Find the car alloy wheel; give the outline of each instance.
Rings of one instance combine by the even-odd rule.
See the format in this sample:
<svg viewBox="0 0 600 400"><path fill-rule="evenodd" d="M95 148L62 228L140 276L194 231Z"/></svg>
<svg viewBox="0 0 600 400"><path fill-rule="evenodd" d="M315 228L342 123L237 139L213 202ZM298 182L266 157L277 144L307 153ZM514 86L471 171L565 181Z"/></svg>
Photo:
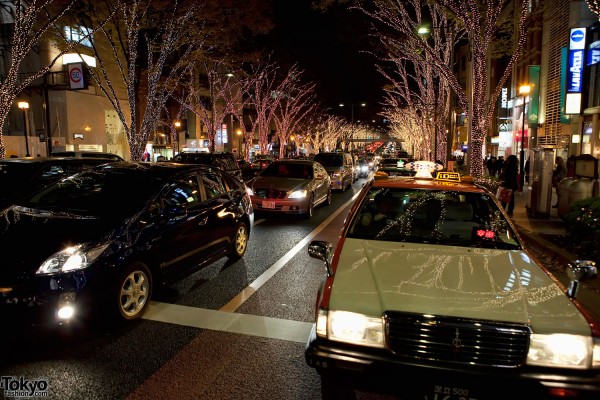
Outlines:
<svg viewBox="0 0 600 400"><path fill-rule="evenodd" d="M150 300L152 288L152 278L150 272L146 266L140 263L133 264L121 275L122 277L119 281L119 288L118 299L119 311L122 318L126 320L133 320L139 318L148 306Z"/></svg>
<svg viewBox="0 0 600 400"><path fill-rule="evenodd" d="M307 210L305 214L306 219L307 218L311 218L313 216L314 210L314 194L311 194L307 206Z"/></svg>
<svg viewBox="0 0 600 400"><path fill-rule="evenodd" d="M239 223L236 228L235 235L233 243L232 250L229 257L231 259L238 259L242 257L245 253L247 248L248 238L248 229L245 223Z"/></svg>

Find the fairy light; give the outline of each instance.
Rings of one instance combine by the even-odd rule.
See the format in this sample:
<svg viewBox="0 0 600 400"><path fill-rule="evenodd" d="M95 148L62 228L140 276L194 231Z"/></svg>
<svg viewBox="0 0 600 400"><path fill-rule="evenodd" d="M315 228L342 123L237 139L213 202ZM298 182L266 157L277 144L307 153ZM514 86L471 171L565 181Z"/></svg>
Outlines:
<svg viewBox="0 0 600 400"><path fill-rule="evenodd" d="M600 17L600 0L586 0L586 2L591 11L595 13Z"/></svg>

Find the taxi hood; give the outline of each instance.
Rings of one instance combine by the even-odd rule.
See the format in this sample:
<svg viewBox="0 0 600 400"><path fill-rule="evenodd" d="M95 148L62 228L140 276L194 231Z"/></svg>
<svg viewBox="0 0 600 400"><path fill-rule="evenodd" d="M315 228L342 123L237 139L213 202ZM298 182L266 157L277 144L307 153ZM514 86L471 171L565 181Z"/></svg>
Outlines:
<svg viewBox="0 0 600 400"><path fill-rule="evenodd" d="M577 308L550 276L522 250L481 249L466 247L377 241L346 238L337 265L329 303L330 310L345 310L372 316L382 315L386 311L395 311L517 323L530 325L535 333L559 332L589 335L589 325Z"/></svg>

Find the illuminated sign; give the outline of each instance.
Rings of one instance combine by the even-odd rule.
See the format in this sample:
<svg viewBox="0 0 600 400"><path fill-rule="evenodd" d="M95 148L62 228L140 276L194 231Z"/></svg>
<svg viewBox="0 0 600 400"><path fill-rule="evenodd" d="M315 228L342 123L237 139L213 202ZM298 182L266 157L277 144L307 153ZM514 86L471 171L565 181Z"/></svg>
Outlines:
<svg viewBox="0 0 600 400"><path fill-rule="evenodd" d="M501 97L501 108L508 108L508 88L502 88Z"/></svg>
<svg viewBox="0 0 600 400"><path fill-rule="evenodd" d="M583 68L584 66L584 50L570 50L568 59L567 82L567 88L566 86L567 93L580 93L582 90Z"/></svg>
<svg viewBox="0 0 600 400"><path fill-rule="evenodd" d="M567 93L565 101L565 114L580 114L581 110L582 97L582 93Z"/></svg>
<svg viewBox="0 0 600 400"><path fill-rule="evenodd" d="M585 49L586 28L572 28L571 30L570 37L569 50L581 50Z"/></svg>
<svg viewBox="0 0 600 400"><path fill-rule="evenodd" d="M437 172L436 178L435 179L439 181L460 182L461 182L460 173L456 172Z"/></svg>

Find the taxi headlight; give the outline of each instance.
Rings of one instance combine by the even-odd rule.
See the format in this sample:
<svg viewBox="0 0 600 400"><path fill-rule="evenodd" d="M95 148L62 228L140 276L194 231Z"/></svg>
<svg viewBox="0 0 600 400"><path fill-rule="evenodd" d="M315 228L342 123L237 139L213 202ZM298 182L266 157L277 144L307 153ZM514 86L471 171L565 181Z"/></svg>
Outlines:
<svg viewBox="0 0 600 400"><path fill-rule="evenodd" d="M296 190L289 194L288 198L292 199L295 198L305 198L307 195L307 190Z"/></svg>
<svg viewBox="0 0 600 400"><path fill-rule="evenodd" d="M586 369L593 365L600 366L600 350L598 342L594 343L591 337L578 335L562 334L532 334L527 359L527 364L551 367L557 367L579 369Z"/></svg>
<svg viewBox="0 0 600 400"><path fill-rule="evenodd" d="M66 248L56 253L44 261L35 273L40 275L67 272L86 268L108 247L109 243L104 243L104 244L93 246L89 246L79 245Z"/></svg>
<svg viewBox="0 0 600 400"><path fill-rule="evenodd" d="M320 312L317 322L317 333L322 335L325 327L327 331L327 337L332 340L350 343L359 345L382 348L384 347L384 325L382 317L371 317L356 313L339 311L330 311L324 314Z"/></svg>

